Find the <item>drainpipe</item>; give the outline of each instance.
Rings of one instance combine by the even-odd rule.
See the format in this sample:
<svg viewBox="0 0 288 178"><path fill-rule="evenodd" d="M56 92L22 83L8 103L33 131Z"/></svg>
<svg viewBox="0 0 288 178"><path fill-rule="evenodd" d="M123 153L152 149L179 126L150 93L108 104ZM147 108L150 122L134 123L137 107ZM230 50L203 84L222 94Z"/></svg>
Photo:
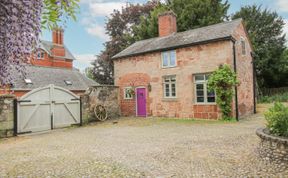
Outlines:
<svg viewBox="0 0 288 178"><path fill-rule="evenodd" d="M256 75L255 64L254 57L254 53L251 52L252 62L252 66L253 70L252 68L253 76L253 97L254 109L253 107L254 111L254 114L256 114Z"/></svg>
<svg viewBox="0 0 288 178"><path fill-rule="evenodd" d="M235 88L235 102L236 116L236 120L239 121L239 117L238 102L238 90L236 85ZM233 42L233 59L234 71L236 74L237 76L237 70L236 55L236 49L235 45L236 41L232 40Z"/></svg>

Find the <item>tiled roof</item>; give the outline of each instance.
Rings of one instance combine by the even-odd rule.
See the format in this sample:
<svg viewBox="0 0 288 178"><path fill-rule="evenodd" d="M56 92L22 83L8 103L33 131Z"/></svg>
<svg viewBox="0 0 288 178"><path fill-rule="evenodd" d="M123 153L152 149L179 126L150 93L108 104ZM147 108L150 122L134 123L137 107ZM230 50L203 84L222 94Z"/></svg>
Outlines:
<svg viewBox="0 0 288 178"><path fill-rule="evenodd" d="M74 69L70 69L46 67L34 66L30 65L26 65L24 75L20 73L12 67L12 74L13 78L12 85L13 83L12 89L15 90L29 90L37 88L46 86L50 84L54 84L56 86L62 87L69 90L85 90L90 86L100 85L99 84L83 75L78 70ZM26 84L24 80L25 79L30 79L32 82L32 84ZM72 85L67 85L64 80L71 81Z"/></svg>
<svg viewBox="0 0 288 178"><path fill-rule="evenodd" d="M40 48L44 50L51 56L53 56L51 50L53 48L54 44L52 42L48 41L41 40L40 44ZM65 56L62 58L73 60L75 60L75 58L66 46L64 44L65 52Z"/></svg>
<svg viewBox="0 0 288 178"><path fill-rule="evenodd" d="M153 38L136 42L124 50L113 57L113 59L121 58L126 57L133 56L150 52L173 49L186 46L197 44L204 42L208 42L218 40L231 38L234 31L237 27L242 21L242 19L237 19L235 20L221 23L204 27L186 31L172 34L168 36L162 37Z"/></svg>

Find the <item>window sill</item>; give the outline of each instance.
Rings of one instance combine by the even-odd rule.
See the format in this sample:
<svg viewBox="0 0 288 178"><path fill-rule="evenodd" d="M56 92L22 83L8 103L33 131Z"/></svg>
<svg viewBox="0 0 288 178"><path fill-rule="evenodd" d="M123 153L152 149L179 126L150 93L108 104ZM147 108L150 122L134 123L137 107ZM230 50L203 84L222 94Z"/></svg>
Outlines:
<svg viewBox="0 0 288 178"><path fill-rule="evenodd" d="M217 105L217 103L194 103L194 105Z"/></svg>
<svg viewBox="0 0 288 178"><path fill-rule="evenodd" d="M167 69L176 68L178 66L165 67L162 66L161 69Z"/></svg>
<svg viewBox="0 0 288 178"><path fill-rule="evenodd" d="M177 102L178 100L178 98L163 98L162 101L167 102Z"/></svg>

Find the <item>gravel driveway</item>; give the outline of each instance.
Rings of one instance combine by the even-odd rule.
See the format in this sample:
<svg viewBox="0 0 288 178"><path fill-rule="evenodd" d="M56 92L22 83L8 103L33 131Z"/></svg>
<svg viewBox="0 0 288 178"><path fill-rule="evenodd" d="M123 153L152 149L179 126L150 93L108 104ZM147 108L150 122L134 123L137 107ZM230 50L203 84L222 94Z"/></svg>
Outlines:
<svg viewBox="0 0 288 178"><path fill-rule="evenodd" d="M263 126L264 122L263 116L259 115L255 115L238 123L205 122L181 121L132 118L119 120L117 124L112 122L100 123L85 127L64 129L42 134L23 136L0 141L0 177L14 177L18 176L23 177L213 177L241 177L245 176L254 177L284 177L288 176L288 170L282 170L274 165L263 162L256 157L256 148L259 141L255 133L256 128Z"/></svg>

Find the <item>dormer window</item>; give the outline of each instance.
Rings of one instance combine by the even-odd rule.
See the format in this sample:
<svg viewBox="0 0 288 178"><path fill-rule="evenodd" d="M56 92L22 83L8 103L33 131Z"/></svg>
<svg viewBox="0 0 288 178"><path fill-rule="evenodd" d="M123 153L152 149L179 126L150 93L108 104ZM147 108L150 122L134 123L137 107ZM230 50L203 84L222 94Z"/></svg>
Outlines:
<svg viewBox="0 0 288 178"><path fill-rule="evenodd" d="M23 80L26 82L24 83L28 84L32 84L32 80L27 78Z"/></svg>
<svg viewBox="0 0 288 178"><path fill-rule="evenodd" d="M44 59L44 52L42 51L37 51L37 59L39 60Z"/></svg>
<svg viewBox="0 0 288 178"><path fill-rule="evenodd" d="M65 84L68 85L72 85L72 81L66 80L64 80Z"/></svg>
<svg viewBox="0 0 288 178"><path fill-rule="evenodd" d="M166 68L175 67L176 65L176 52L175 50L171 50L171 51L162 52L162 68Z"/></svg>

